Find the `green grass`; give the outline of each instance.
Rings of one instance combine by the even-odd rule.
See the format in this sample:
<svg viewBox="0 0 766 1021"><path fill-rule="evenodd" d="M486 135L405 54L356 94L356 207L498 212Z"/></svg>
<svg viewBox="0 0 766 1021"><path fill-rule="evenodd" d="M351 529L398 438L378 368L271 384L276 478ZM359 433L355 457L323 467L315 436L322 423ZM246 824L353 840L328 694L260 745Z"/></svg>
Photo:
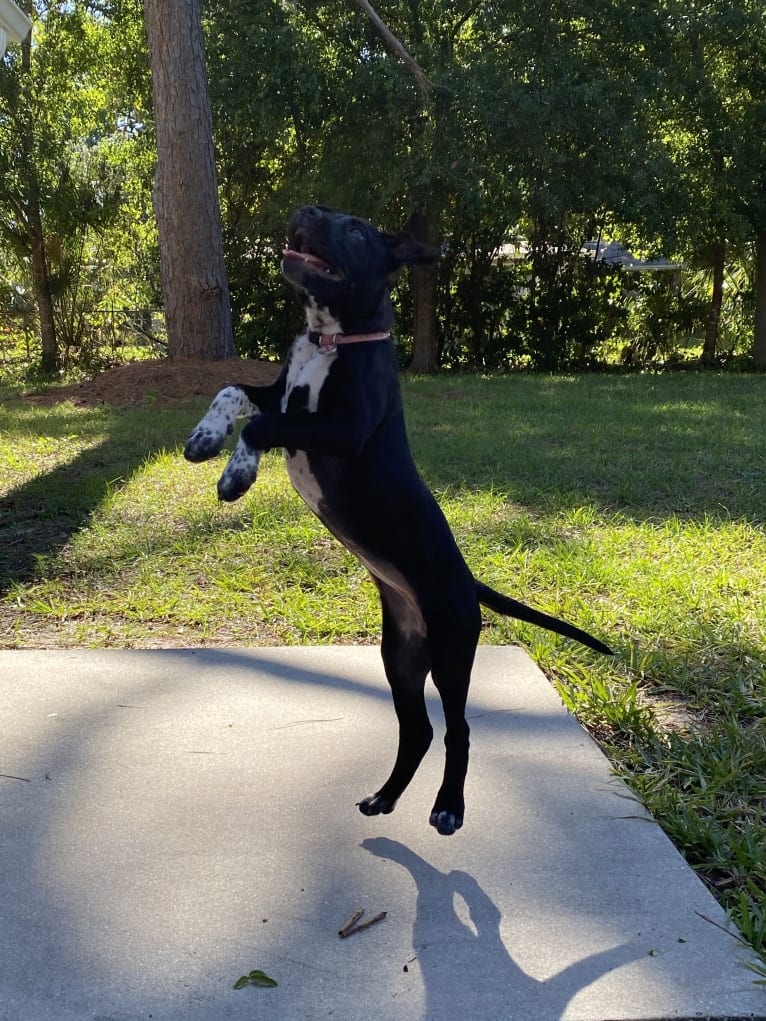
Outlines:
<svg viewBox="0 0 766 1021"><path fill-rule="evenodd" d="M455 376L409 381L404 385L410 434L417 461L436 492L475 573L498 588L603 635L618 651L608 662L549 633L488 615L481 640L492 643L522 641L558 686L563 698L606 749L612 761L724 904L755 949L766 958L766 536L765 377L686 375L669 376L481 379ZM374 642L379 628L376 592L357 562L329 537L290 489L279 455L265 457L257 484L239 504L218 505L214 486L225 460L191 467L180 457L180 444L204 408L200 403L183 410L40 408L10 399L0 410L0 645L7 646Z"/></svg>

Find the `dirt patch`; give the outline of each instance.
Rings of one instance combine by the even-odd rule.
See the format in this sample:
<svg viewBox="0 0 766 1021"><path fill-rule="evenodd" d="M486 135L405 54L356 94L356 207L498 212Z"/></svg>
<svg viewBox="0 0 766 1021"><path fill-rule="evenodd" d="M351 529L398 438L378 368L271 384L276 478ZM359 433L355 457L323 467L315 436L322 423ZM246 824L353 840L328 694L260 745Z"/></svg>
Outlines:
<svg viewBox="0 0 766 1021"><path fill-rule="evenodd" d="M159 359L125 363L111 368L90 379L79 383L53 387L31 393L25 398L35 404L50 405L69 400L80 406L95 407L105 405L124 407L143 405L175 406L183 404L195 397L213 397L221 387L238 383L261 385L273 382L281 369L278 363L243 359L231 359L223 361L205 361L193 359Z"/></svg>

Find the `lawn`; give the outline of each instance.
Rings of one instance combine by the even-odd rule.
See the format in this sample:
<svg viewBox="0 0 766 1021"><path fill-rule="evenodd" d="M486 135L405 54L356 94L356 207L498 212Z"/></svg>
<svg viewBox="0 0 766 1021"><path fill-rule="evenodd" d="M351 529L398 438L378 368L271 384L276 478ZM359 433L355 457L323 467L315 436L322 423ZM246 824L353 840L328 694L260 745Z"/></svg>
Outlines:
<svg viewBox="0 0 766 1021"><path fill-rule="evenodd" d="M483 642L524 644L735 920L757 951L766 954L766 446L766 377L688 373L672 375L418 379L404 384L409 430L417 462L442 503L474 572L495 587L593 631L617 649L609 662L559 637L486 614ZM0 408L0 644L4 647L375 642L379 625L375 591L357 562L332 540L291 491L279 455L265 457L257 484L237 505L218 505L214 485L225 461L192 467L179 455L182 441L205 407L199 401L182 408L39 407L7 396Z"/></svg>

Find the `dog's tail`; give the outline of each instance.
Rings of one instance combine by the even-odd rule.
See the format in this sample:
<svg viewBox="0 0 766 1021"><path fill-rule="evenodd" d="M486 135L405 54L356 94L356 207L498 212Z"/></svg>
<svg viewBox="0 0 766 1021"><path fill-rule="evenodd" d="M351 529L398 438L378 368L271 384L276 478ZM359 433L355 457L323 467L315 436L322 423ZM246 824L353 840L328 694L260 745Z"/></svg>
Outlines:
<svg viewBox="0 0 766 1021"><path fill-rule="evenodd" d="M501 594L475 579L478 599L481 604L500 614L524 621L573 639L605 655L613 655L613 651L605 644L587 632L567 622L532 608L521 602Z"/></svg>

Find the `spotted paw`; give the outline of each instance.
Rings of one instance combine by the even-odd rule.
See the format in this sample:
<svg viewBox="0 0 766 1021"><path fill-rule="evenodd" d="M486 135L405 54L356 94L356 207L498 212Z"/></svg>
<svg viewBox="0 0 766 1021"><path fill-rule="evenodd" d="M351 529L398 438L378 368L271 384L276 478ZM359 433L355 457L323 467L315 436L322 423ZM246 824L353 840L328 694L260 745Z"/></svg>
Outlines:
<svg viewBox="0 0 766 1021"><path fill-rule="evenodd" d="M463 826L463 820L462 816L456 816L454 813L444 810L439 811L435 810L430 814L429 824L435 828L440 835L452 835Z"/></svg>
<svg viewBox="0 0 766 1021"><path fill-rule="evenodd" d="M240 386L229 386L220 391L211 404L206 414L193 431L185 445L184 455L187 460L196 463L210 459L220 452L228 436L232 434L237 418L250 416L259 411Z"/></svg>
<svg viewBox="0 0 766 1021"><path fill-rule="evenodd" d="M377 794L372 794L356 804L362 814L368 816L372 816L380 814L390 814L394 809L396 805L396 799L392 800L386 799Z"/></svg>
<svg viewBox="0 0 766 1021"><path fill-rule="evenodd" d="M184 449L184 458L193 463L199 463L215 457L221 450L228 434L204 425L204 420L192 433L186 442ZM233 428L233 423L228 431L231 432Z"/></svg>
<svg viewBox="0 0 766 1021"><path fill-rule="evenodd" d="M261 452L250 448L241 438L216 486L219 499L226 502L232 502L240 498L252 485L256 479L261 456Z"/></svg>

